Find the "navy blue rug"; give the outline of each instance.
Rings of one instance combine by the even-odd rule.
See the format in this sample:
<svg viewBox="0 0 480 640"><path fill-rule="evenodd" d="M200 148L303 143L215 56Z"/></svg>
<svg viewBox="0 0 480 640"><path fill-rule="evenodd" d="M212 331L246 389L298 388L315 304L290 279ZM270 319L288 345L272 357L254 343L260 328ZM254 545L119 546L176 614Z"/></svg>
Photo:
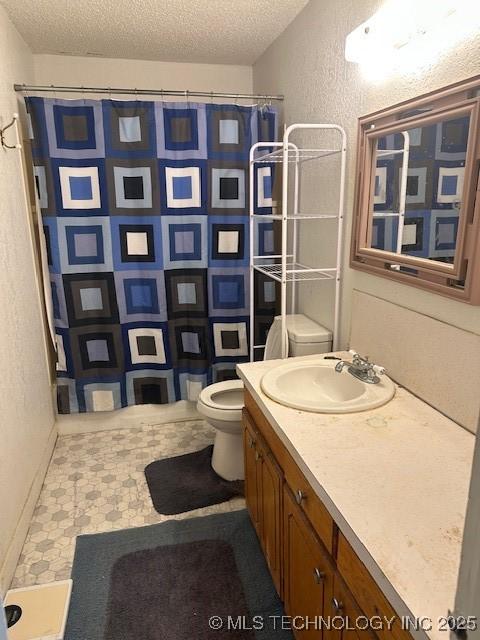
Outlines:
<svg viewBox="0 0 480 640"><path fill-rule="evenodd" d="M245 510L228 513L182 520L172 520L161 524L100 534L78 536L72 572L73 588L65 640L224 640L231 637L240 640L292 640L291 632L281 629L279 619L283 614L282 604L275 590L254 530Z"/></svg>

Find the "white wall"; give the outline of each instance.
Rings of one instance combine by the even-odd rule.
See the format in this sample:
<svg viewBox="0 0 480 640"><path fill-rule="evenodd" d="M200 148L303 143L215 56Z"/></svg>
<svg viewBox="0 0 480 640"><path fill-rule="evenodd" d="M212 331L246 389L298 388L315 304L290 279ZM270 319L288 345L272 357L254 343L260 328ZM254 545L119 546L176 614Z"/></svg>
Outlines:
<svg viewBox="0 0 480 640"><path fill-rule="evenodd" d="M341 124L347 131L349 142L349 174L347 198L347 214L346 253L348 254L353 203L356 128L358 117L398 102L480 73L480 34L447 53L435 63L417 74L393 75L387 81L376 85L364 79L357 65L345 61L344 46L346 35L375 12L382 3L378 0L312 0L254 65L254 90L285 94L285 122L333 122ZM368 293L480 335L480 309L385 279L347 268L345 276L342 335L344 344L348 342L350 319L350 304L352 288ZM329 301L321 295L321 285L315 284L316 290L304 284L306 294L301 297L302 309L310 317L329 323L331 319L327 309ZM321 238L310 233L301 240L311 254L322 249ZM380 319L376 318L371 320L378 331ZM399 337L408 345L408 335Z"/></svg>
<svg viewBox="0 0 480 640"><path fill-rule="evenodd" d="M247 93L252 93L252 67L248 66L176 63L154 61L113 59L93 57L79 57L43 54L36 54L34 58L34 71L36 84L47 85L54 84L59 85L98 86L130 88L189 90ZM167 100L175 100L166 96Z"/></svg>
<svg viewBox="0 0 480 640"><path fill-rule="evenodd" d="M25 204L19 151L0 149L0 401L0 594L9 584L43 480L45 469L55 440L54 417L38 291L36 282L29 224ZM30 82L33 78L33 61L31 53L8 19L4 10L0 6L0 126L4 126L13 113L22 109L12 88L13 82Z"/></svg>

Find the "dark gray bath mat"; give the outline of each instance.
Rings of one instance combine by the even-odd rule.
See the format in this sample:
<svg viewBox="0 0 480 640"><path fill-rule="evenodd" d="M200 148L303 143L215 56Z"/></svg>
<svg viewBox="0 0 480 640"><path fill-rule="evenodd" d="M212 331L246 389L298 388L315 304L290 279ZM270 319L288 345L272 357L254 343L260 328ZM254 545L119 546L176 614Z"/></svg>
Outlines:
<svg viewBox="0 0 480 640"><path fill-rule="evenodd" d="M220 540L202 540L130 553L117 560L112 570L107 622L104 640L117 640L122 637L143 639L149 637L185 639L208 637L208 620L214 615L226 621L230 615L248 620L248 611L242 586L236 566L232 547L228 542ZM151 573L162 578L149 582L148 594L141 591L132 576L149 576ZM255 636L251 630L245 629L234 636L242 640L253 640ZM229 632L226 628L215 633L215 639L224 640ZM149 636L154 628L156 636Z"/></svg>
<svg viewBox="0 0 480 640"><path fill-rule="evenodd" d="M255 533L246 511L242 510L225 514L171 521L155 525L100 534L78 536L72 572L73 588L65 640L220 640L227 640L227 636L241 640L293 640L291 633L280 628L280 617L284 612L275 590ZM229 629L228 616L235 621L242 615L242 629ZM220 616L219 629L210 629L209 622L210 616ZM251 631L255 615L263 622L263 628Z"/></svg>
<svg viewBox="0 0 480 640"><path fill-rule="evenodd" d="M239 495L243 495L244 489L244 481L226 481L216 474L211 465L213 444L202 450L179 456L163 459L150 463L145 469L146 479L155 510L160 514L169 515L177 514L223 502Z"/></svg>

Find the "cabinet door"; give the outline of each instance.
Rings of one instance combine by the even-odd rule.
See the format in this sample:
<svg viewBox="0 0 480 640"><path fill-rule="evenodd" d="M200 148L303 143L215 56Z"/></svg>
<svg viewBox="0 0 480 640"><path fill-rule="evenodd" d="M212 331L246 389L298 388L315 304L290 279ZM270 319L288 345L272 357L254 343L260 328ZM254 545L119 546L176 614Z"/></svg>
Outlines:
<svg viewBox="0 0 480 640"><path fill-rule="evenodd" d="M260 481L261 495L260 505L261 539L263 550L277 591L281 596L281 513L282 491L282 473L271 453L267 448L259 444L257 446Z"/></svg>
<svg viewBox="0 0 480 640"><path fill-rule="evenodd" d="M332 582L334 588L326 594L325 610L325 614L330 623L330 629L324 632L324 640L371 640L376 638L372 631L364 628L366 624L366 618L360 610L347 586L337 572Z"/></svg>
<svg viewBox="0 0 480 640"><path fill-rule="evenodd" d="M244 413L244 449L245 471L245 496L247 508L258 535L261 535L260 526L259 499L259 478L257 472L257 459L258 455L256 449L256 434L245 412Z"/></svg>
<svg viewBox="0 0 480 640"><path fill-rule="evenodd" d="M298 616L297 628L303 624L305 628L293 630L295 637L299 640L320 640L325 637L320 625L311 623L324 614L325 593L332 593L333 570L327 554L323 546L316 537L311 526L296 503L290 490L285 486L284 495L284 528L283 551L284 573L284 601L287 614L293 617Z"/></svg>

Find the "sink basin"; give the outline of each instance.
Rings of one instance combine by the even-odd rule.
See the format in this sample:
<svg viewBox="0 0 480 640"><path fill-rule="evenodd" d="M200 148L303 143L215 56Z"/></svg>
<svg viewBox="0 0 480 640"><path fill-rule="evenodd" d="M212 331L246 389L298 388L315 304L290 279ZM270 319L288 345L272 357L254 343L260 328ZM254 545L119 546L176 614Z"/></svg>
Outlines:
<svg viewBox="0 0 480 640"><path fill-rule="evenodd" d="M337 361L325 360L320 358L307 361L287 361L266 373L261 380L261 386L264 393L273 400L286 406L306 411L322 413L349 413L363 411L379 407L391 400L395 393L395 385L386 375L382 375L378 384L371 384L365 383L351 375L346 368L340 373L334 371Z"/></svg>

